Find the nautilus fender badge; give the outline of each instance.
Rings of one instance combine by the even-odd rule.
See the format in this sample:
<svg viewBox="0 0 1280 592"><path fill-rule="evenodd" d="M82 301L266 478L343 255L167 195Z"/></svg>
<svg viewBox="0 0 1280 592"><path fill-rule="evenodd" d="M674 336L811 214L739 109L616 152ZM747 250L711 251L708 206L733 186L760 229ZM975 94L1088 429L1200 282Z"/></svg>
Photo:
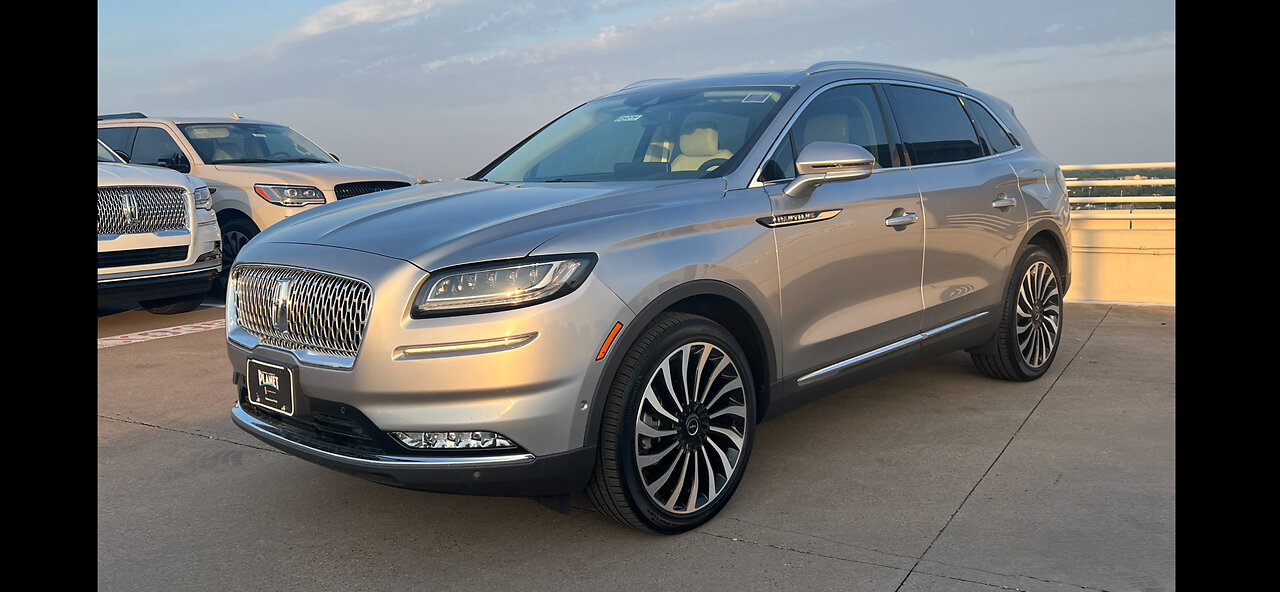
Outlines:
<svg viewBox="0 0 1280 592"><path fill-rule="evenodd" d="M832 218L839 214L843 210L837 207L836 209L818 210L780 214L757 218L757 222L764 226L772 228L777 227L815 222Z"/></svg>

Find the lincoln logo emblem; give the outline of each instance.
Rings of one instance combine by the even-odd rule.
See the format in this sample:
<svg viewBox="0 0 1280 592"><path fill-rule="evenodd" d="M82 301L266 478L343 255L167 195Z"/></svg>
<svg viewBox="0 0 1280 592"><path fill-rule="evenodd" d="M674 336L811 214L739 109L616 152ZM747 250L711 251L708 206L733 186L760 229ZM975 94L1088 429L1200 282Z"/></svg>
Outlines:
<svg viewBox="0 0 1280 592"><path fill-rule="evenodd" d="M291 282L287 280L281 280L276 283L275 289L274 298L269 311L271 323L275 329L283 333L287 333L289 329L289 303L291 288Z"/></svg>
<svg viewBox="0 0 1280 592"><path fill-rule="evenodd" d="M125 193L121 200L122 214L126 225L133 225L137 220L139 216L139 208L135 193Z"/></svg>

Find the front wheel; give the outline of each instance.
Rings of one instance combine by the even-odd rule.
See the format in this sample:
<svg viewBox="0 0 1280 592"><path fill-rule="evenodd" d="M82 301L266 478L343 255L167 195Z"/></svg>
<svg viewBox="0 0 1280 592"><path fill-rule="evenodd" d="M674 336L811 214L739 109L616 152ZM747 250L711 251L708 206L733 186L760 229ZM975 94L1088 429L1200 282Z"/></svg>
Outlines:
<svg viewBox="0 0 1280 592"><path fill-rule="evenodd" d="M212 288L212 292L216 294L225 294L227 287L230 270L242 248L255 236L259 233L258 228L249 220L238 218L234 218L220 225L222 236L222 251L223 267Z"/></svg>
<svg viewBox="0 0 1280 592"><path fill-rule="evenodd" d="M1059 348L1063 324L1063 297L1056 260L1043 247L1031 246L1020 258L1007 290L1002 308L1002 317L994 340L994 353L972 353L972 359L979 370L991 378L1016 381L1029 381L1039 378L1048 370Z"/></svg>
<svg viewBox="0 0 1280 592"><path fill-rule="evenodd" d="M662 534L683 533L708 521L725 506L743 477L754 437L756 417L754 385L746 357L730 333L712 320L693 315L669 313L659 316L627 351L611 387L605 407L596 467L586 493L600 512L625 525Z"/></svg>
<svg viewBox="0 0 1280 592"><path fill-rule="evenodd" d="M147 301L139 303L143 309L153 314L162 315L169 315L185 313L196 309L203 303L203 295L192 297L186 297L182 299L170 299Z"/></svg>

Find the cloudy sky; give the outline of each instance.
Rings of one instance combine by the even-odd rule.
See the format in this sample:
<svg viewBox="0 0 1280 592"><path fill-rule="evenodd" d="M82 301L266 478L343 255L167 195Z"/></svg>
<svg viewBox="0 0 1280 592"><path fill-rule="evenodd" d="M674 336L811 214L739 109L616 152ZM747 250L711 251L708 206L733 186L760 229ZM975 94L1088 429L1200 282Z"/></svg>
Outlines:
<svg viewBox="0 0 1280 592"><path fill-rule="evenodd" d="M641 79L803 68L823 60L854 60L900 64L949 74L1011 102L1038 146L1061 164L1175 161L1175 2L1169 0L672 0L308 0L98 0L98 113L141 111L150 115L231 115L273 121L293 127L348 163L390 167L431 180L467 177L541 125L578 104Z"/></svg>

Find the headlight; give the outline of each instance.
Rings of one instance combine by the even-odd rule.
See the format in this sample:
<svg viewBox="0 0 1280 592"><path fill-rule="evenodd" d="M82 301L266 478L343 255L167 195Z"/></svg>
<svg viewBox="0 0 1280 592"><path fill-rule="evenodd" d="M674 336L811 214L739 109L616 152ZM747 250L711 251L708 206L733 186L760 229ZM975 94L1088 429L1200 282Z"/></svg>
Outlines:
<svg viewBox="0 0 1280 592"><path fill-rule="evenodd" d="M596 262L594 254L548 256L467 266L446 270L430 275L417 294L411 314L415 319L455 314L470 314L515 308L546 301L568 294L582 284Z"/></svg>
<svg viewBox="0 0 1280 592"><path fill-rule="evenodd" d="M255 184L254 189L259 196L274 204L293 207L325 203L324 193L316 187L305 186L275 185Z"/></svg>
<svg viewBox="0 0 1280 592"><path fill-rule="evenodd" d="M207 186L199 186L193 192L194 204L197 209L212 210L211 192Z"/></svg>

